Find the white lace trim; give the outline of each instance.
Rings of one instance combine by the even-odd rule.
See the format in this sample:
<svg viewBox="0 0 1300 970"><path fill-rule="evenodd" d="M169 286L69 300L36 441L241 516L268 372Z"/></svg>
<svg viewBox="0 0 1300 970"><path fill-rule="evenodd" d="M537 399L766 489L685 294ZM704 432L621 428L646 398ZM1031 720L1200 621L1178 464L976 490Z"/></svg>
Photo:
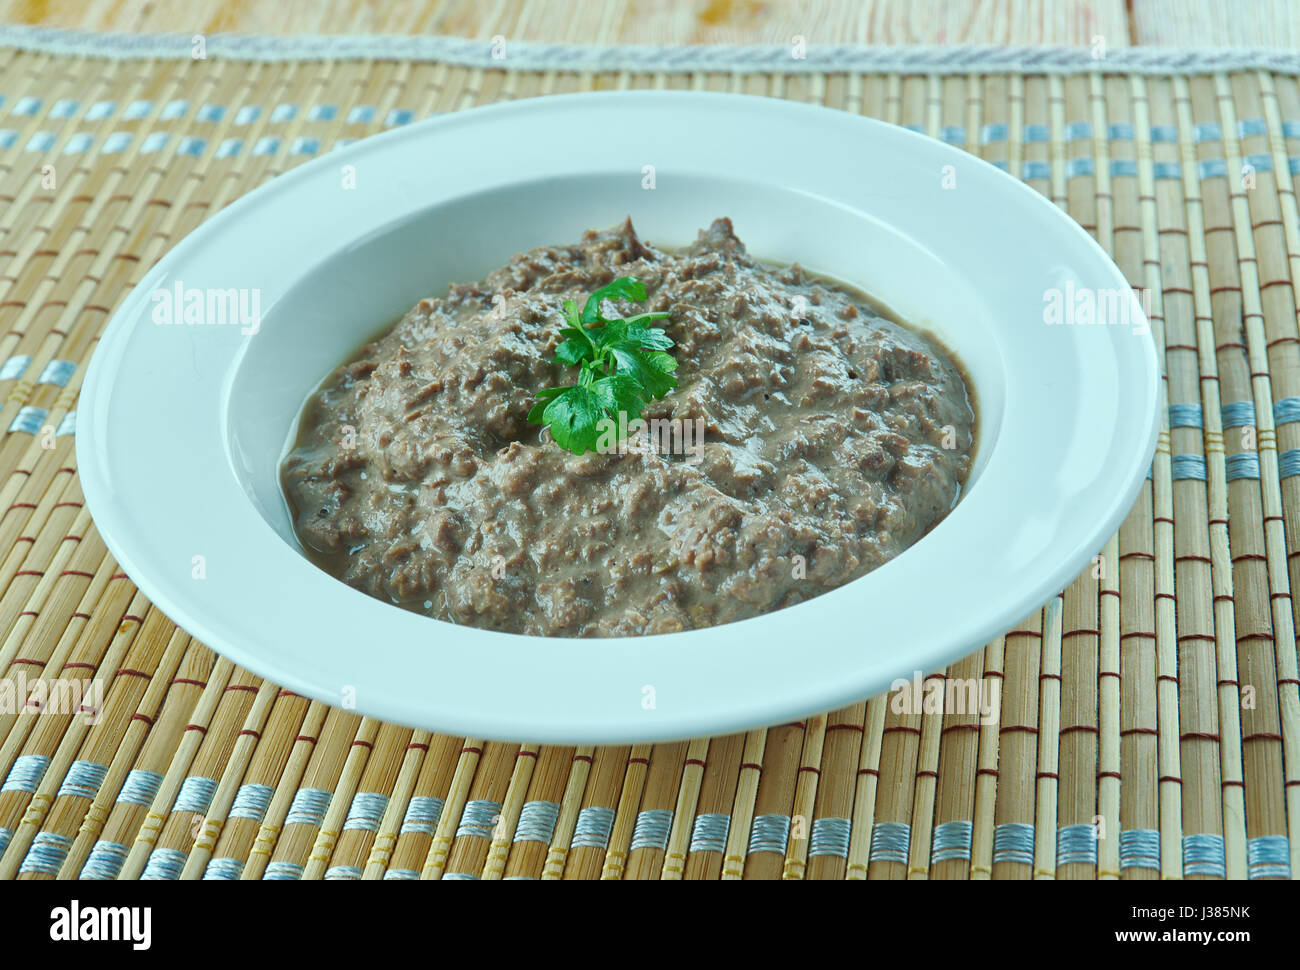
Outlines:
<svg viewBox="0 0 1300 970"><path fill-rule="evenodd" d="M214 34L203 37L204 57L260 61L384 59L431 61L487 69L583 71L789 73L910 73L943 74L992 73L1063 74L1094 72L1159 75L1263 70L1278 74L1300 75L1300 51L1261 48L1111 48L1098 58L1089 47L917 46L881 47L808 43L800 52L791 45L592 45L550 44L499 39L501 43L448 36L265 36ZM193 59L198 35L109 33L10 25L0 27L0 47L44 53L126 59Z"/></svg>

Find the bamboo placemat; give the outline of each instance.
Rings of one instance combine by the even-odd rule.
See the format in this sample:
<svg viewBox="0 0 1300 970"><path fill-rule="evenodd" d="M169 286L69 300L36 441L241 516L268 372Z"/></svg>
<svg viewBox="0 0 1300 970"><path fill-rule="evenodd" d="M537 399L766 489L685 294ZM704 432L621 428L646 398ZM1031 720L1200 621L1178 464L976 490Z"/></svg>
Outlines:
<svg viewBox="0 0 1300 970"><path fill-rule="evenodd" d="M0 671L0 876L7 878L957 878L1285 878L1300 867L1300 701L1292 588L1300 552L1300 338L1297 328L1300 222L1292 176L1300 170L1300 86L1292 74L1249 69L1213 74L961 72L912 73L533 71L388 60L116 60L0 49L0 428ZM1108 249L1134 285L1152 291L1154 335L1164 350L1170 404L1150 477L1124 525L1073 584L1023 623L925 682L962 678L1001 683L1001 717L983 724L977 713L899 712L887 694L795 724L669 744L571 748L430 735L294 696L214 655L149 604L110 558L82 502L72 446L77 393L100 331L128 291L172 244L237 196L335 145L432 114L545 93L634 87L734 90L824 104L914 127L1007 168L1070 213ZM83 678L103 694L65 700Z"/></svg>

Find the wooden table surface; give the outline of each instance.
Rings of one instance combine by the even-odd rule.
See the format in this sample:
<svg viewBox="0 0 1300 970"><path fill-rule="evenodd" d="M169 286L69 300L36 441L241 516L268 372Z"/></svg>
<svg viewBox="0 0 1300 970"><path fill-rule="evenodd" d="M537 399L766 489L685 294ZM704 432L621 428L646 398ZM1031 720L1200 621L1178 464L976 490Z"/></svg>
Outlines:
<svg viewBox="0 0 1300 970"><path fill-rule="evenodd" d="M433 34L575 43L786 43L797 33L812 43L931 44L954 43L1094 45L1100 37L1108 47L1132 45L1300 47L1300 0L803 0L788 2L750 0L479 0L185 0L0 0L0 23L136 32L349 33Z"/></svg>

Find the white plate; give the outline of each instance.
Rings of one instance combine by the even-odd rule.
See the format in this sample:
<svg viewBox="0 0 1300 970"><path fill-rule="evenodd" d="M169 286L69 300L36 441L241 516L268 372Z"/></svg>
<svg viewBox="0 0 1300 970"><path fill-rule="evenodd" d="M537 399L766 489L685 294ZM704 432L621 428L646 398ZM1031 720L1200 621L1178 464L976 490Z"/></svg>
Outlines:
<svg viewBox="0 0 1300 970"><path fill-rule="evenodd" d="M1016 624L1070 582L1119 526L1150 466L1161 397L1157 355L1143 318L1092 326L1044 323L1045 293L1127 290L1121 273L1086 232L1028 186L964 152L907 130L833 110L762 98L679 92L616 92L547 97L455 113L369 138L295 168L217 214L163 257L116 313L90 365L79 408L77 454L86 498L110 551L138 586L177 623L242 666L293 691L384 719L458 735L572 744L695 737L790 719L862 699L917 671L935 671ZM831 593L762 617L699 631L615 640L535 638L461 627L403 611L333 580L301 556L277 485L277 464L302 402L319 381L375 331L451 281L475 281L525 247L570 241L630 214L643 238L661 247L684 244L717 216L729 216L752 254L794 262L858 285L913 323L938 333L965 363L977 390L980 424L977 462L963 501L928 537L883 567ZM260 295L261 328L156 324L155 293L236 288Z"/></svg>

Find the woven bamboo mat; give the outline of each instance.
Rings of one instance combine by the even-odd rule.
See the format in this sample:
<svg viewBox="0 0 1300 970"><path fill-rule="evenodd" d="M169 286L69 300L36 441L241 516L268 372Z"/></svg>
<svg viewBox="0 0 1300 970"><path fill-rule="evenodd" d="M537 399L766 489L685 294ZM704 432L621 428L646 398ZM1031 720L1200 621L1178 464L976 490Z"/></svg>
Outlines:
<svg viewBox="0 0 1300 970"><path fill-rule="evenodd" d="M1206 76L960 74L936 75L519 72L408 62L117 61L0 50L0 459L0 780L0 876L7 878L819 878L1285 878L1300 869L1300 703L1292 587L1300 575L1300 368L1296 281L1300 281L1300 217L1292 178L1300 168L1300 88L1295 77L1252 71ZM160 255L213 212L280 172L353 139L433 114L542 93L645 86L733 90L817 102L911 126L1001 164L1068 211L1110 251L1133 284L1153 292L1153 331L1165 349L1170 406L1151 475L1125 524L1071 586L1020 625L927 681L983 679L1002 683L1000 718L982 724L978 713L897 713L889 696L748 734L642 746L554 747L442 736L375 721L288 693L215 655L153 608L111 560L82 502L72 446L77 393L99 333L115 308ZM86 679L88 697L59 702Z"/></svg>

